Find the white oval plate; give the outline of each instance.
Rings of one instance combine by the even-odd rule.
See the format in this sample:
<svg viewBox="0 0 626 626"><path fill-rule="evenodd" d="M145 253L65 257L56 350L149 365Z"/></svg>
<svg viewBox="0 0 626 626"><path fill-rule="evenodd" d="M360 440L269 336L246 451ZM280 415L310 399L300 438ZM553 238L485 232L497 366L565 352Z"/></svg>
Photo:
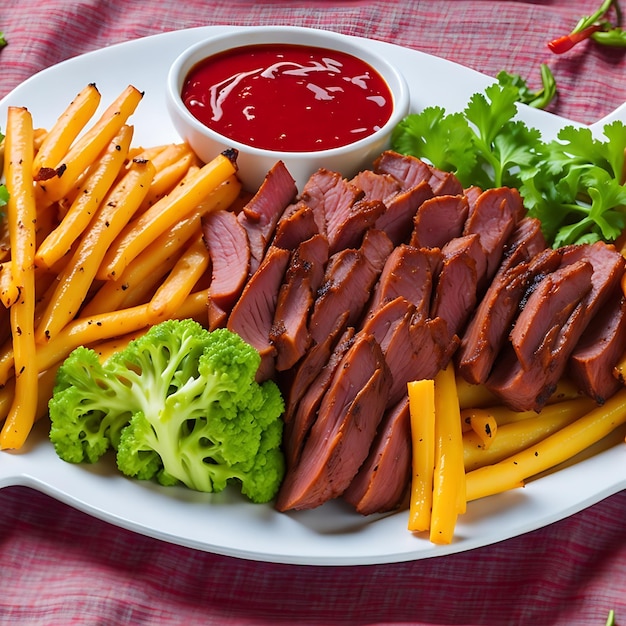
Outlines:
<svg viewBox="0 0 626 626"><path fill-rule="evenodd" d="M626 448L623 429L596 454L532 482L523 489L470 503L466 514L460 517L454 542L447 546L434 546L426 537L413 535L406 530L407 513L362 517L338 500L312 511L284 514L278 513L269 505L252 505L231 491L217 496L129 480L118 474L110 457L93 466L68 464L58 459L47 439L46 423L39 423L23 451L0 454L0 487L19 485L31 487L112 524L173 543L215 553L268 562L317 565L351 565L399 562L447 555L498 542L544 526L579 511L626 487ZM130 83L146 93L131 122L135 125L134 145L151 146L179 139L168 120L165 105L165 82L169 65L186 46L233 27L221 26L176 31L116 45L65 61L33 76L0 101L0 125L5 119L8 105L26 106L33 115L35 126L49 128L71 100L87 83L95 82L103 96L103 107ZM449 111L462 110L471 95L487 86L492 79L462 66L419 52L376 41L370 41L404 72L411 86L413 109L439 104ZM542 111L524 108L522 118L548 136L555 134L559 127L571 122ZM626 106L592 126L614 119L626 120Z"/></svg>

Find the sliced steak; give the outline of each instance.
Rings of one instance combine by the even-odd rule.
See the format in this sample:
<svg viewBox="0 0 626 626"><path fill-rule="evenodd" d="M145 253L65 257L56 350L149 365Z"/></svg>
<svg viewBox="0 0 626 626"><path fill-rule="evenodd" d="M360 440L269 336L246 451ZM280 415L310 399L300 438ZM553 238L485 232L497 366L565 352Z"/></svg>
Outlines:
<svg viewBox="0 0 626 626"><path fill-rule="evenodd" d="M377 220L375 224L376 228L385 232L395 246L408 242L412 231L414 216L424 202L433 196L432 189L426 181L422 182L406 190L401 191L385 202L386 210Z"/></svg>
<svg viewBox="0 0 626 626"><path fill-rule="evenodd" d="M623 382L614 375L614 369L623 355L626 342L626 300L621 294L621 288L612 295L607 303L596 315L588 326L569 359L568 374L577 387L601 405L623 386Z"/></svg>
<svg viewBox="0 0 626 626"><path fill-rule="evenodd" d="M348 310L338 314L332 320L333 324L328 335L319 342L311 344L303 358L296 365L290 373L290 378L281 380L281 389L285 398L285 407L284 420L287 424L293 417L300 401L310 388L331 357L338 341L342 335L349 327L347 321L350 314Z"/></svg>
<svg viewBox="0 0 626 626"><path fill-rule="evenodd" d="M479 277L479 271L483 271L484 263L484 252L477 235L469 235L450 240L441 250L443 259L434 292L430 317L443 319L447 324L449 341L454 342L456 337L460 337L467 321L475 308L477 300L477 288ZM481 268L477 267L478 262L482 264Z"/></svg>
<svg viewBox="0 0 626 626"><path fill-rule="evenodd" d="M388 257L394 248L384 232L373 229L367 232L359 249L348 249L340 251L331 257L327 266L324 281L319 290L310 321L309 328L312 339L316 343L322 342L330 333L339 314L349 312L346 325L356 325L369 299L373 288Z"/></svg>
<svg viewBox="0 0 626 626"><path fill-rule="evenodd" d="M527 261L540 253L548 247L544 236L541 229L541 222L537 218L527 217L523 217L519 222L504 246L503 255L498 268L497 272L502 272L515 265L521 262Z"/></svg>
<svg viewBox="0 0 626 626"><path fill-rule="evenodd" d="M362 190L366 200L379 200L387 204L396 195L401 191L401 187L399 183L393 176L386 174L380 174L376 173L371 170L363 170L354 176L350 182L356 187Z"/></svg>
<svg viewBox="0 0 626 626"><path fill-rule="evenodd" d="M406 392L406 386L409 381L431 378L441 369L446 354L448 353L450 342L447 336L442 341L441 328L447 328L444 321L440 319L437 323L416 315L416 307L401 295L378 309L368 317L358 333L372 334L380 346L391 374L391 381L389 391L389 404L395 404Z"/></svg>
<svg viewBox="0 0 626 626"><path fill-rule="evenodd" d="M317 219L324 221L318 224L319 231L326 233L332 242L334 229L344 221L354 203L363 197L363 191L342 177L339 173L328 170L322 167L312 175L304 186L299 200L313 209Z"/></svg>
<svg viewBox="0 0 626 626"><path fill-rule="evenodd" d="M410 485L412 456L410 418L408 397L406 395L394 406L386 411L367 458L343 496L346 501L354 506L357 512L363 515L389 512L400 508L404 502Z"/></svg>
<svg viewBox="0 0 626 626"><path fill-rule="evenodd" d="M591 291L593 267L588 261L578 261L572 264L568 264L547 275L535 289L517 318L510 334L510 341L518 361L524 370L530 369L548 341L552 340L561 330L575 310L584 300L586 295Z"/></svg>
<svg viewBox="0 0 626 626"><path fill-rule="evenodd" d="M316 219L313 209L304 203L298 203L290 207L289 213L285 212L277 224L272 242L272 245L290 250L295 250L300 243L309 239L317 234L322 234L326 231L320 231Z"/></svg>
<svg viewBox="0 0 626 626"><path fill-rule="evenodd" d="M492 374L487 382L487 387L508 405L517 410L540 410L556 387L557 382L566 370L568 360L586 328L596 314L605 304L618 285L624 271L624 259L612 246L599 242L594 244L571 246L560 249L561 267L557 271L563 280L579 282L579 289L584 295L562 326L558 323L563 318L561 311L554 311L553 324L543 321L554 308L547 298L543 298L544 308L540 308L541 295L546 293L539 284L525 303L524 311L530 304L530 312L537 311L534 316L542 319L540 326L549 329L531 359L532 346L536 345L539 332L528 333L528 344L523 343L521 330L517 338L516 350L511 344L497 361ZM588 265L592 268L589 289L585 284ZM521 356L529 367L525 370L517 355ZM570 291L572 300L576 297L576 291L573 287Z"/></svg>
<svg viewBox="0 0 626 626"><path fill-rule="evenodd" d="M241 225L247 232L250 245L251 258L250 263L250 276L254 273L260 264L271 239L278 221L287 207L294 201L297 194L297 188L294 180L282 161L278 161L269 171L259 189L249 202L244 206L238 216Z"/></svg>
<svg viewBox="0 0 626 626"><path fill-rule="evenodd" d="M323 280L326 263L328 259L328 241L323 235L317 234L301 243L291 255L289 265L286 271L284 281L279 291L274 319L269 338L276 349L276 370L281 371L291 368L305 353L311 342L308 327L309 317L317 291Z"/></svg>
<svg viewBox="0 0 626 626"><path fill-rule="evenodd" d="M386 207L382 201L378 200L359 200L353 204L349 210L346 210L342 216L342 221L332 224L328 224L329 241L330 251L331 254L347 248L358 247L361 243L365 232L375 225L379 217L385 213Z"/></svg>
<svg viewBox="0 0 626 626"><path fill-rule="evenodd" d="M433 174L430 166L425 162L415 157L403 155L393 151L389 150L382 153L374 162L373 166L376 173L392 176L400 184L403 189L408 189L416 186L423 182L429 182Z"/></svg>
<svg viewBox="0 0 626 626"><path fill-rule="evenodd" d="M209 286L209 328L213 329L223 325L225 319L240 294L249 275L250 259L250 251L246 231L240 224L234 212L219 210L210 213L203 217L201 223L204 240L211 260L211 280Z"/></svg>
<svg viewBox="0 0 626 626"><path fill-rule="evenodd" d="M372 336L360 335L352 344L337 367L328 390L324 396L319 409L317 418L310 431L297 466L288 469L276 501L276 508L280 511L314 508L343 494L352 481L368 454L386 405L389 374L380 348Z"/></svg>
<svg viewBox="0 0 626 626"><path fill-rule="evenodd" d="M467 199L464 195L442 195L433 197L424 201L415 214L410 244L416 247L441 247L454 238L461 236L468 214L469 207Z"/></svg>
<svg viewBox="0 0 626 626"><path fill-rule="evenodd" d="M260 382L274 376L276 349L270 341L270 333L274 320L278 295L290 258L290 251L271 246L258 269L248 281L239 299L233 308L228 318L227 329L237 333L246 341L258 350L262 358L257 377Z"/></svg>
<svg viewBox="0 0 626 626"><path fill-rule="evenodd" d="M484 384L490 374L496 358L507 341L509 333L519 312L521 303L532 289L547 273L552 272L558 268L561 258L559 253L551 249L546 249L525 262L521 262L510 267L505 267L497 273L491 285L473 313L462 336L459 348L455 355L457 371L465 380L473 384Z"/></svg>
<svg viewBox="0 0 626 626"><path fill-rule="evenodd" d="M454 174L439 169L414 156L400 154L391 150L386 150L374 161L374 172L388 174L399 181L404 189L408 189L424 181L428 182L435 195L457 195L463 193L463 187Z"/></svg>
<svg viewBox="0 0 626 626"><path fill-rule="evenodd" d="M524 210L520 194L517 190L509 188L497 188L483 191L475 202L471 214L466 222L463 234L478 234L482 245L487 255L487 270L485 276L480 285L481 289L486 287L488 282L492 279L501 262L506 244L523 215Z"/></svg>
<svg viewBox="0 0 626 626"><path fill-rule="evenodd" d="M387 258L374 292L373 298L369 305L368 315L399 296L403 297L416 307L416 315L422 318L428 317L433 286L442 261L441 251L437 249L419 248L403 244L396 247Z"/></svg>
<svg viewBox="0 0 626 626"><path fill-rule="evenodd" d="M318 410L325 394L329 387L338 365L353 342L355 332L354 328L349 327L343 334L316 378L310 384L294 410L291 418L285 421L283 441L283 447L288 467L295 467L299 461L302 449L310 430L316 419Z"/></svg>

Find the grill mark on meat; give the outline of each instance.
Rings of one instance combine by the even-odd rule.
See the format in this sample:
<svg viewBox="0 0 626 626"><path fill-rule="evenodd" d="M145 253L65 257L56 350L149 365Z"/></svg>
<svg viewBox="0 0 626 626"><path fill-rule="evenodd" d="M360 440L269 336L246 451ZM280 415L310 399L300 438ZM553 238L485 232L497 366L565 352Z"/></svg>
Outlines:
<svg viewBox="0 0 626 626"><path fill-rule="evenodd" d="M290 257L290 251L271 246L258 269L246 284L241 296L233 308L227 322L228 329L239 334L242 338L258 350L261 356L261 363L257 375L257 380L262 381L272 377L275 372L275 363L276 349L270 341L270 334L275 314L278 294Z"/></svg>
<svg viewBox="0 0 626 626"><path fill-rule="evenodd" d="M499 265L498 273L504 272L511 267L519 263L527 261L531 258L539 254L548 247L544 236L541 229L541 222L537 218L525 217L518 222L516 227L504 246L502 258Z"/></svg>
<svg viewBox="0 0 626 626"><path fill-rule="evenodd" d="M469 207L467 199L464 195L442 195L433 197L424 201L415 214L410 244L416 247L442 247L452 239L461 236L468 215Z"/></svg>
<svg viewBox="0 0 626 626"><path fill-rule="evenodd" d="M311 429L297 466L288 469L276 501L276 508L280 511L310 509L342 495L349 485L367 456L386 405L389 374L379 346L372 336L361 335L356 338L338 365L328 390L322 399L317 418Z"/></svg>
<svg viewBox="0 0 626 626"><path fill-rule="evenodd" d="M324 270L328 256L328 241L323 235L318 234L301 243L291 255L284 281L279 291L273 325L270 331L270 340L276 349L276 370L281 371L289 369L304 355L311 341L308 329L309 313L314 301L316 293L324 277Z"/></svg>
<svg viewBox="0 0 626 626"><path fill-rule="evenodd" d="M408 397L406 395L394 406L386 411L368 456L365 462L343 495L344 499L354 507L357 512L363 515L393 511L402 506L409 488L411 472L411 439L410 418Z"/></svg>
<svg viewBox="0 0 626 626"><path fill-rule="evenodd" d="M238 215L240 223L247 233L250 247L250 276L257 270L264 257L269 243L272 238L277 222L287 208L296 198L297 190L295 182L285 165L282 161L278 161L271 169L266 176L258 191L244 207Z"/></svg>

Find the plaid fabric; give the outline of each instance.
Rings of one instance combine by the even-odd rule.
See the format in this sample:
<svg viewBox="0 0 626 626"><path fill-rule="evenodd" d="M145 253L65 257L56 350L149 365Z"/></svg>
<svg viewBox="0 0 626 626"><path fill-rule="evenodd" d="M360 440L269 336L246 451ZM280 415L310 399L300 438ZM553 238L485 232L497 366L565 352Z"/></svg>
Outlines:
<svg viewBox="0 0 626 626"><path fill-rule="evenodd" d="M22 486L0 489L0 623L49 626L133 624L237 625L274 624L333 624L603 625L610 608L616 610L618 624L626 621L626 491L560 522L512 540L458 555L400 564L331 568L265 564L209 554L171 545L117 528ZM547 40L568 32L580 16L594 12L599 0L570 0L566 2L462 0L352 0L332 2L312 0L262 2L243 0L124 2L120 0L4 0L0 13L0 27L10 44L0 52L0 98L38 71L73 56L120 42L165 31L210 24L289 24L323 28L388 41L450 59L493 76L502 68L526 76L532 86L538 86L540 62L548 62L557 79L561 94L551 110L573 120L589 123L601 118L626 101L625 52L584 44L561 58L548 53Z"/></svg>

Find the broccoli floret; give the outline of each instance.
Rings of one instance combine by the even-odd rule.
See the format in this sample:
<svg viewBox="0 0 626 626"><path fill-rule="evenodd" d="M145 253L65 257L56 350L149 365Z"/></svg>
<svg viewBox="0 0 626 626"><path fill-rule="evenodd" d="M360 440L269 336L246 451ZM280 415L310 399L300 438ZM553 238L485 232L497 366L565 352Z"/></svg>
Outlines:
<svg viewBox="0 0 626 626"><path fill-rule="evenodd" d="M94 463L111 447L116 448L119 442L122 429L127 425L132 415L126 396L125 385L102 366L95 351L80 346L73 351L58 370L53 396L49 403L49 412L51 421L50 438L59 457L71 463L87 462Z"/></svg>
<svg viewBox="0 0 626 626"><path fill-rule="evenodd" d="M284 475L284 460L281 448L284 402L277 385L271 380L258 384L255 379L261 355L238 335L224 328L209 332L193 320L170 320L157 325L100 366L94 352L84 348L74 352L59 369L59 381L49 408L52 425L50 436L60 457L70 461L94 460L110 446L116 449L117 466L125 475L140 479L155 479L163 485L183 484L194 490L217 493L231 483L238 483L243 494L255 502L267 502L275 496ZM66 454L76 449L90 449L90 454ZM79 390L73 395L66 394L71 384ZM84 388L91 392L87 403L83 401ZM124 414L115 412L114 404L124 408ZM112 421L112 412L123 422ZM98 374L92 383L92 370Z"/></svg>

